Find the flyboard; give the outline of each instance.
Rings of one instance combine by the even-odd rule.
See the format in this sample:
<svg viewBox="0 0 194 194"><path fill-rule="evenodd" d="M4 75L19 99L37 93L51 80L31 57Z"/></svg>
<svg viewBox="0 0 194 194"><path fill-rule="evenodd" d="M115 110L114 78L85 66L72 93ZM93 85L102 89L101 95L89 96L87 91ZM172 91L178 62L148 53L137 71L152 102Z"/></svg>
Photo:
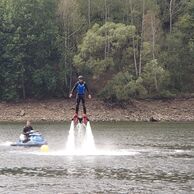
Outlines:
<svg viewBox="0 0 194 194"><path fill-rule="evenodd" d="M82 117L78 117L78 114L75 114L72 119L72 120L74 123L74 127L76 128L78 124L80 124L84 127L88 126L87 125L87 123L89 120L86 114L82 114L84 115Z"/></svg>

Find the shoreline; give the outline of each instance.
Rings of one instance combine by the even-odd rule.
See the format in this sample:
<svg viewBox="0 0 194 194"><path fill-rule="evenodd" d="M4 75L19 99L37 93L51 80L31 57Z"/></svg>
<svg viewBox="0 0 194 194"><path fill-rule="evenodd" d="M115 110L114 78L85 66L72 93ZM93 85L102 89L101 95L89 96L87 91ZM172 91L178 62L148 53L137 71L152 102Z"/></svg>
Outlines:
<svg viewBox="0 0 194 194"><path fill-rule="evenodd" d="M102 101L95 99L87 100L86 104L87 110L87 114L90 120L95 122L100 121L138 121L155 122L159 121L184 122L194 122L194 97L189 99L160 100L134 100L123 107L114 104L106 103ZM48 100L27 100L22 102L14 103L0 102L0 122L24 122L27 120L31 120L34 122L64 122L70 121L74 114L75 110L75 99L52 99ZM80 111L82 111L82 106L80 106Z"/></svg>

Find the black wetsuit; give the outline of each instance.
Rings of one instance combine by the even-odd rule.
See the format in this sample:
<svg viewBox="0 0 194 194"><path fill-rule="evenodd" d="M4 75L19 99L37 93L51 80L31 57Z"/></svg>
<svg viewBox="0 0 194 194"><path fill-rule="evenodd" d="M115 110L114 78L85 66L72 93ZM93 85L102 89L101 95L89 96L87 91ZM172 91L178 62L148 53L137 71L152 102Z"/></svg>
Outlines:
<svg viewBox="0 0 194 194"><path fill-rule="evenodd" d="M30 141L29 140L29 136L31 131L32 133L33 129L31 126L25 126L23 129L23 133L26 137L26 140L24 142Z"/></svg>
<svg viewBox="0 0 194 194"><path fill-rule="evenodd" d="M23 133L26 137L26 138L23 142L25 143L29 141L30 132L34 130L33 129L31 126L25 126L23 129Z"/></svg>
<svg viewBox="0 0 194 194"><path fill-rule="evenodd" d="M30 126L25 126L23 129L23 134L26 134L24 135L31 133L29 132L33 131L33 128Z"/></svg>
<svg viewBox="0 0 194 194"><path fill-rule="evenodd" d="M76 90L77 90L76 97L76 111L77 115L79 111L79 106L81 101L82 101L83 109L84 114L86 114L85 98L85 89L88 93L89 91L87 85L85 82L80 82L78 81L74 86L71 93L72 93ZM79 87L82 87L82 85L84 89L79 90Z"/></svg>

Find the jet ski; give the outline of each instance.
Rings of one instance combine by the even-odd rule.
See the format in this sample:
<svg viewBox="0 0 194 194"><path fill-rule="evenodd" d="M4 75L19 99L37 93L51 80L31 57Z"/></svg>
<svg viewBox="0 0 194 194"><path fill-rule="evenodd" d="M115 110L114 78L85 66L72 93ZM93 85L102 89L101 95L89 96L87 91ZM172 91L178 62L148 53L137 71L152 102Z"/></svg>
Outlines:
<svg viewBox="0 0 194 194"><path fill-rule="evenodd" d="M17 146L32 147L41 147L43 145L47 145L47 142L42 135L38 132L35 132L33 131L29 133L28 138L29 139L25 139L24 136L26 135L21 134L19 140L15 143L11 144L11 146Z"/></svg>
<svg viewBox="0 0 194 194"><path fill-rule="evenodd" d="M74 126L77 126L78 123L82 124L86 126L88 121L89 121L89 120L86 114L85 115L84 113L82 117L78 117L78 114L75 114L72 119L74 122Z"/></svg>

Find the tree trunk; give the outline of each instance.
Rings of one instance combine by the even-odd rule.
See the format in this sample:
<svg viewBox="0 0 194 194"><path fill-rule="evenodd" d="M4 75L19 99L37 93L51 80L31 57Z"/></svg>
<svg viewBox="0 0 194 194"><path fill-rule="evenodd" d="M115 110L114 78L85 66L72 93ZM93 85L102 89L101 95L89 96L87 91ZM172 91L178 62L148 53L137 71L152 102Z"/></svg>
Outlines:
<svg viewBox="0 0 194 194"><path fill-rule="evenodd" d="M155 84L155 88L158 93L158 82L157 77L155 72L154 80Z"/></svg>
<svg viewBox="0 0 194 194"><path fill-rule="evenodd" d="M108 11L107 0L104 0L104 6L105 14L104 12L105 20L105 24L108 20Z"/></svg>
<svg viewBox="0 0 194 194"><path fill-rule="evenodd" d="M155 58L155 35L156 31L155 24L155 13L152 13L151 16L151 22L152 36L152 57L154 61Z"/></svg>
<svg viewBox="0 0 194 194"><path fill-rule="evenodd" d="M142 69L142 52L143 48L144 34L144 24L145 10L145 0L142 0L142 26L141 39L140 44L139 59L139 77L141 75Z"/></svg>
<svg viewBox="0 0 194 194"><path fill-rule="evenodd" d="M25 70L23 64L22 67L22 91L23 99L26 99L26 95L25 86L24 74Z"/></svg>
<svg viewBox="0 0 194 194"><path fill-rule="evenodd" d="M107 51L108 47L107 42L108 44L107 37L107 31L106 31L105 35L105 39L106 43L105 41L104 55L104 59L106 60L107 56ZM107 0L104 0L104 4L105 14L105 24L108 20L108 11L107 4Z"/></svg>
<svg viewBox="0 0 194 194"><path fill-rule="evenodd" d="M169 30L171 34L172 31L172 24L173 10L173 0L170 0L169 12L170 20L170 27Z"/></svg>
<svg viewBox="0 0 194 194"><path fill-rule="evenodd" d="M91 0L88 0L88 24L90 28L91 18Z"/></svg>
<svg viewBox="0 0 194 194"><path fill-rule="evenodd" d="M137 66L136 51L135 42L135 38L134 35L132 39L133 45L133 53L134 63L135 73L137 77L138 75L138 70ZM130 1L130 5L131 19L131 25L134 25L133 16L133 7L132 0L128 0Z"/></svg>

